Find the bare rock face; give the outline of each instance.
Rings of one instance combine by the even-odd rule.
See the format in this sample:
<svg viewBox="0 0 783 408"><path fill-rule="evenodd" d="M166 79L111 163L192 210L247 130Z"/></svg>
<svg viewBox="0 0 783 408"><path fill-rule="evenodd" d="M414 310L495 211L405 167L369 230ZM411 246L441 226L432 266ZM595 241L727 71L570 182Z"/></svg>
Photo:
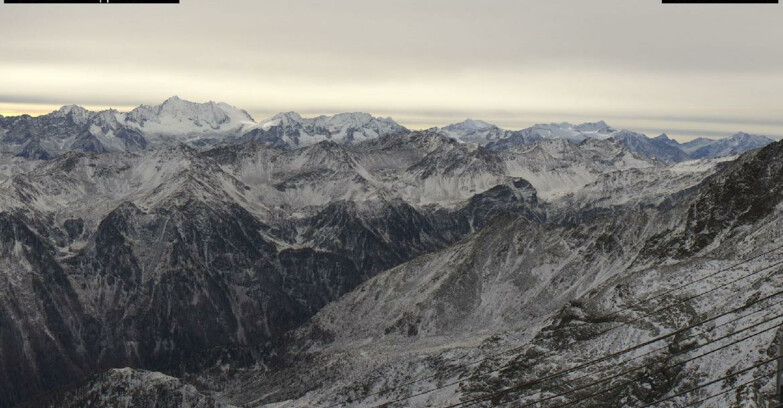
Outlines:
<svg viewBox="0 0 783 408"><path fill-rule="evenodd" d="M773 213L783 198L783 186L780 182L783 177L783 144L778 142L758 151L748 153L742 156L723 171L706 180L697 192L686 201L687 213L681 223L655 237L647 251L657 254L664 254L682 258L690 256L709 246L717 238L731 233L733 229L753 224Z"/></svg>

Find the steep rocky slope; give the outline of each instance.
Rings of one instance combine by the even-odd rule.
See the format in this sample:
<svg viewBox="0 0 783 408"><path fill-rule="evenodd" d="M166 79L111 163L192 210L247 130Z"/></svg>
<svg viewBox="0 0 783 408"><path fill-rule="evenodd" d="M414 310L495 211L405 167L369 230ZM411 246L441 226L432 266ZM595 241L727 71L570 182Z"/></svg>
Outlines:
<svg viewBox="0 0 783 408"><path fill-rule="evenodd" d="M280 370L264 373L251 370L240 375L241 388L229 388L221 395L229 400L259 406L275 402L274 406L441 406L470 401L482 406L527 406L545 398L544 406L636 406L662 400L659 406L682 406L709 398L702 406L768 406L774 396L774 349L783 308L783 279L780 274L783 222L778 191L783 179L777 172L782 156L781 143L747 154L690 190L657 207L620 212L608 219L600 217L577 224L549 225L518 219L501 219L448 249L426 255L378 275L324 309L294 335L287 362ZM662 244L668 237L677 245Z"/></svg>
<svg viewBox="0 0 783 408"><path fill-rule="evenodd" d="M184 407L199 408L234 408L232 406L215 402L214 398L202 394L192 385L184 384L178 379L158 373L125 368L123 369L113 369L91 378L69 390L64 390L42 396L31 402L19 405L23 408L31 408L48 407L52 408L73 407L91 408L110 407L126 408L137 407L176 408Z"/></svg>
<svg viewBox="0 0 783 408"><path fill-rule="evenodd" d="M520 180L505 179L455 205L420 207L390 193L389 187L360 165L353 152L329 141L296 151L279 150L257 145L232 146L205 153L183 145L141 153L68 153L5 180L0 201L3 275L2 318L5 322L2 341L3 404L9 404L111 367L139 367L179 374L214 364L224 357L245 365L283 342L282 335L304 323L313 313L375 274L419 255L441 249L506 213L518 213L527 217L545 217L532 186ZM478 176L484 168L469 164L461 171L457 161L446 167L437 164L429 170L432 177L459 177L468 173ZM433 166L434 159L424 154L422 167ZM270 160L259 160L259 155L282 158L275 164ZM405 169L399 169L398 179L408 177ZM257 167L271 165L267 174ZM300 212L292 218L290 209Z"/></svg>
<svg viewBox="0 0 783 408"><path fill-rule="evenodd" d="M630 270L659 262L651 236L681 224L686 201L707 191L695 185L722 167L710 162L673 166L637 155L616 141L591 139L578 144L552 139L503 151L470 146L433 132L402 132L346 146L329 140L294 150L251 142L201 150L180 143L137 152L66 152L45 162L20 165L17 158L6 156L7 178L0 183L0 316L4 329L0 338L0 404L11 405L63 386L66 390L46 395L62 400L93 401L100 396L125 401L172 398L182 391L194 406L294 400L290 404L306 405L335 400L331 391L360 395L359 388L379 386L360 379L377 369L389 373L388 386L411 380L410 371L433 358L418 371L463 364L448 349L479 356L484 351L470 349L495 335L502 340L510 327L525 327L511 343L520 344L536 335L562 306ZM159 375L138 371L106 372L121 367L156 370L181 379L158 388ZM609 205L617 214L611 219L595 216ZM607 180L623 180L615 189L598 187ZM568 202L580 194L587 198L581 207ZM470 391L453 389L447 398L459 398ZM199 389L196 394L183 390L191 380ZM635 188L637 179L656 195ZM618 190L627 194L624 200L613 198ZM637 203L662 206L637 209ZM742 159L756 164L753 154Z"/></svg>

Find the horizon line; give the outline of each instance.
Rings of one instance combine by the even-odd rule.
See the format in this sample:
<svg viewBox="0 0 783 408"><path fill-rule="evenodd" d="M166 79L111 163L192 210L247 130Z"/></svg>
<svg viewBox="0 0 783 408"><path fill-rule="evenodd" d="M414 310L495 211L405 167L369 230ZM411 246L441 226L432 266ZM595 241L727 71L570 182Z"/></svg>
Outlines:
<svg viewBox="0 0 783 408"><path fill-rule="evenodd" d="M248 113L255 124L260 124L278 114L292 112L299 114L305 119L311 119L321 116L332 116L342 113L366 113L377 118L389 118L411 131L421 131L449 126L471 120L481 121L506 131L518 131L538 125L560 124L565 123L573 125L603 122L619 131L626 130L642 134L650 138L665 134L672 139L688 141L699 138L728 138L739 133L745 133L763 136L776 140L783 140L783 135L774 133L742 130L739 125L736 130L727 131L703 128L677 128L661 126L612 126L610 122L627 120L636 121L653 121L693 123L758 124L783 126L783 122L759 120L745 120L737 119L733 121L724 117L645 117L625 115L608 119L574 120L573 114L566 114L562 116L572 116L571 120L530 120L530 114L490 110L486 112L489 116L496 113L506 117L502 120L482 119L479 111L475 116L460 110L434 112L430 109L402 111L391 109L402 117L412 114L425 115L435 112L432 116L453 117L454 119L441 120L417 118L416 120L395 119L393 114L375 114L368 110L347 109L343 110L329 109L281 110L250 113L251 111L226 102L211 100L204 102L198 102L173 95L156 104L123 105L62 103L36 103L0 102L0 117L18 117L22 116L39 117L51 114L65 107L76 106L91 112L115 111L126 114L141 106L159 106L169 100L174 99L197 104L225 104ZM499 124L497 122L515 122L528 124L514 126ZM16 105L20 108L7 108L3 105ZM554 113L538 115L552 117ZM41 107L35 110L34 106Z"/></svg>

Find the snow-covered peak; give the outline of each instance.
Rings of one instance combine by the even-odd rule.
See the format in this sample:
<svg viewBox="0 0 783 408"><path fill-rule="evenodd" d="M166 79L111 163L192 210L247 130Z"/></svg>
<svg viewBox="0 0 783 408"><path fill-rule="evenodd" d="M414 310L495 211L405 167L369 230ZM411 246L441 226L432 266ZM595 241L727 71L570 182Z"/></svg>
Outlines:
<svg viewBox="0 0 783 408"><path fill-rule="evenodd" d="M658 136L657 135L654 139L658 140L662 140L667 141L671 140L666 133L663 133Z"/></svg>
<svg viewBox="0 0 783 408"><path fill-rule="evenodd" d="M303 119L301 115L296 112L290 111L292 112L282 112L277 114L272 117L272 119L286 120L288 121L299 122L303 121Z"/></svg>
<svg viewBox="0 0 783 408"><path fill-rule="evenodd" d="M622 144L632 152L640 155L665 161L671 163L675 163L683 161L689 158L687 154L681 150L678 143L668 138L665 133L654 138L650 138L643 134L625 130L614 132L610 138Z"/></svg>
<svg viewBox="0 0 783 408"><path fill-rule="evenodd" d="M408 130L395 122L392 118L375 117L368 113L357 112L349 113L341 113L330 116L323 115L313 118L304 118L296 112L279 113L264 121L247 134L249 139L278 146L297 147L312 145L324 141L332 141L339 144L353 144L387 135L407 132Z"/></svg>
<svg viewBox="0 0 783 408"><path fill-rule="evenodd" d="M648 139L647 136L639 133L624 129L613 134L613 138L615 139L628 138L640 139L645 138L643 139Z"/></svg>
<svg viewBox="0 0 783 408"><path fill-rule="evenodd" d="M76 123L81 124L87 122L92 112L80 106L76 105L65 105L56 111L52 112L50 116L61 118L70 118Z"/></svg>
<svg viewBox="0 0 783 408"><path fill-rule="evenodd" d="M104 123L117 124L124 123L126 115L121 113L114 109L109 109L107 110L103 110L95 113L94 118L97 122Z"/></svg>
<svg viewBox="0 0 783 408"><path fill-rule="evenodd" d="M171 104L175 104L183 101L178 95L174 95L170 97L163 102L163 105Z"/></svg>
<svg viewBox="0 0 783 408"><path fill-rule="evenodd" d="M743 132L738 132L728 139L734 143L740 144L745 143L763 144L766 145L775 141L763 135L759 135L751 134Z"/></svg>
<svg viewBox="0 0 783 408"><path fill-rule="evenodd" d="M84 112L88 111L84 108L80 106L74 104L70 104L68 105L64 105L57 110L51 113L54 115L57 116L65 116L74 112Z"/></svg>
<svg viewBox="0 0 783 408"><path fill-rule="evenodd" d="M364 112L346 112L342 113L339 113L332 116L331 119L334 122L368 122L374 119L373 116L368 113ZM327 116L321 116L325 118L330 118ZM381 117L377 119L382 119Z"/></svg>
<svg viewBox="0 0 783 408"><path fill-rule="evenodd" d="M715 140L700 138L682 145L683 149L694 159L708 158L712 158L735 155L766 146L775 141L765 136L749 134L744 132L740 132L728 138Z"/></svg>
<svg viewBox="0 0 783 408"><path fill-rule="evenodd" d="M567 122L535 125L530 128L523 130L531 135L535 135L545 139L564 139L574 143L579 143L587 139L592 138L605 139L610 137L616 130L612 128L602 121L593 123L586 123L579 125L574 125Z"/></svg>
<svg viewBox="0 0 783 408"><path fill-rule="evenodd" d="M616 130L603 121L599 121L597 122L589 122L574 126L574 129L581 132L585 132L598 133L609 134L615 132Z"/></svg>
<svg viewBox="0 0 783 408"><path fill-rule="evenodd" d="M314 119L314 124L317 126L325 126L331 130L338 130L346 128L358 128L369 124L375 120L382 122L386 120L379 118L373 118L369 113L360 113L340 113L333 116L321 116Z"/></svg>
<svg viewBox="0 0 783 408"><path fill-rule="evenodd" d="M450 137L465 143L473 143L483 145L508 137L508 131L504 130L493 124L480 120L468 119L464 121L446 126L441 129L435 129L435 131L445 136Z"/></svg>
<svg viewBox="0 0 783 408"><path fill-rule="evenodd" d="M443 130L454 131L462 130L467 131L473 131L484 130L488 129L497 128L497 126L481 120L467 119L465 121L449 125L443 128L445 129Z"/></svg>
<svg viewBox="0 0 783 408"><path fill-rule="evenodd" d="M161 105L154 106L142 105L127 114L125 121L129 125L151 134L182 135L223 133L238 130L255 125L253 118L245 111L225 103L217 103L212 101L205 103L197 103L184 100L176 96L166 99Z"/></svg>
<svg viewBox="0 0 783 408"><path fill-rule="evenodd" d="M260 129L267 130L273 127L283 127L300 126L304 125L304 119L298 113L294 112L281 112L261 122L258 126Z"/></svg>

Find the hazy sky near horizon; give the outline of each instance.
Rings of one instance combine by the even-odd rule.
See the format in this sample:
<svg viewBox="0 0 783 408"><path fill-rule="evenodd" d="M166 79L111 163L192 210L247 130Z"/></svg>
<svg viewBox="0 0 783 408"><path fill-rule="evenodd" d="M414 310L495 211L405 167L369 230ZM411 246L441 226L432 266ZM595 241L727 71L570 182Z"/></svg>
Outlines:
<svg viewBox="0 0 783 408"><path fill-rule="evenodd" d="M412 129L443 125L469 118L486 120L508 128L522 128L539 122L605 120L614 126L656 134L664 131L681 140L699 136L720 137L743 131L783 137L783 5L662 5L660 0L340 0L327 1L182 0L180 5L0 5L0 115L45 113L63 104L77 104L96 109L112 107L125 110L140 104L157 104L173 94L194 101L218 100L239 106L260 119L279 111L296 111L308 115L360 110L393 118Z"/></svg>

